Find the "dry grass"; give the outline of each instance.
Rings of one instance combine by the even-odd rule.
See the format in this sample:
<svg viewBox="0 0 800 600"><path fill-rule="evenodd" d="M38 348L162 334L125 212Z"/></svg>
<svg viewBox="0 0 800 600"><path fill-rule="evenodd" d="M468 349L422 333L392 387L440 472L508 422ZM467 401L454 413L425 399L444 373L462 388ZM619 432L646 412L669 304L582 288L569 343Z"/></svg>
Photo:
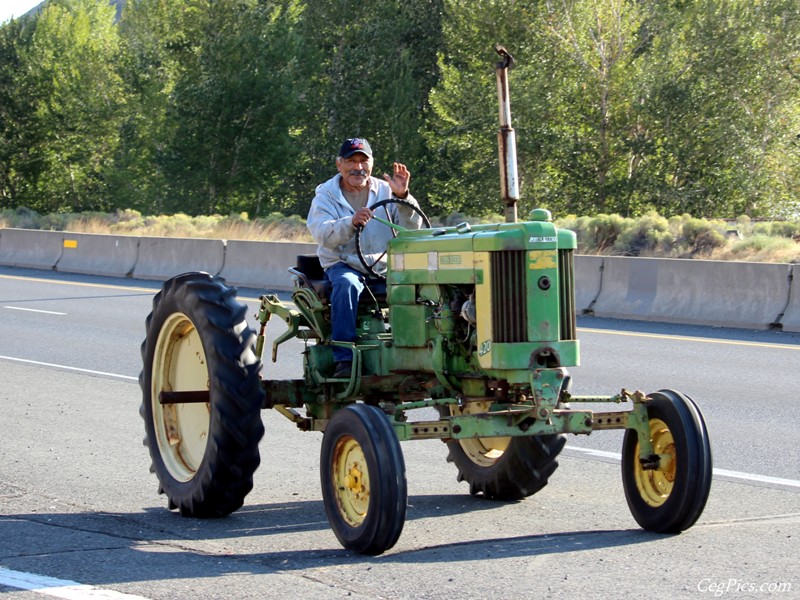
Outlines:
<svg viewBox="0 0 800 600"><path fill-rule="evenodd" d="M54 229L78 233L129 235L151 237L170 237L203 238L233 240L279 241L309 242L312 240L303 220L297 216L287 217L276 215L261 219L249 220L246 214L225 217L218 215L194 217L184 214L150 216L144 217L135 211L121 211L113 215L71 215L63 219L63 226Z"/></svg>
<svg viewBox="0 0 800 600"><path fill-rule="evenodd" d="M800 243L790 238L754 234L746 238L734 241L722 248L717 249L711 253L710 258L716 260L781 263L800 263Z"/></svg>
<svg viewBox="0 0 800 600"><path fill-rule="evenodd" d="M575 231L578 237L579 252L583 254L686 258L775 263L800 263L800 222L792 221L761 222L754 224L746 217L741 217L736 223L698 219L685 215L665 219L653 212L635 219L609 215L578 217L571 215L557 221L557 225ZM135 210L122 210L115 213L93 213L40 215L26 209L0 212L0 228L9 227L67 231L81 233L126 235L154 237L175 237L237 240L313 242L304 220L296 215L286 217L277 213L262 218L250 219L246 213L235 215L190 216L182 213L171 215L143 216ZM458 222L484 222L455 213L437 220L437 225L452 225Z"/></svg>

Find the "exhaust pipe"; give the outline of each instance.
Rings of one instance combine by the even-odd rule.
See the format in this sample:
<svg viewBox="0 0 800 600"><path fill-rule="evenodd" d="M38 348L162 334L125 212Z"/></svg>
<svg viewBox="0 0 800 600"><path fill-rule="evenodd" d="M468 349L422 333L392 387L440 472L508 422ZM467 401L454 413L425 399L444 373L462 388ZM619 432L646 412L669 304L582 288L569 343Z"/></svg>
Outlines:
<svg viewBox="0 0 800 600"><path fill-rule="evenodd" d="M502 59L496 66L497 87L498 93L500 128L498 132L498 144L500 169L501 191L502 198L505 204L505 222L517 222L517 209L516 204L519 198L519 186L515 137L514 131L511 125L511 114L508 81L508 70L514 67L514 59L502 45L496 45L495 49Z"/></svg>

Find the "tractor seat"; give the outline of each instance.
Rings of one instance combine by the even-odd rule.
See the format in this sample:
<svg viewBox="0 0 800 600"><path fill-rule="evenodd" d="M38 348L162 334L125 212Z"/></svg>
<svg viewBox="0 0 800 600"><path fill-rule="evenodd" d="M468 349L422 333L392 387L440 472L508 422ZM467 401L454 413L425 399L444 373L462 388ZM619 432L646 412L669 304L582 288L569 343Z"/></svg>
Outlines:
<svg viewBox="0 0 800 600"><path fill-rule="evenodd" d="M313 254L305 254L296 256L296 266L288 268L289 272L296 276L302 287L307 287L313 289L322 301L327 301L330 295L332 285L326 277L317 255ZM365 274L364 278L368 287L379 302L384 302L386 298L386 284L384 280L369 278ZM369 293L362 293L360 301L373 301Z"/></svg>

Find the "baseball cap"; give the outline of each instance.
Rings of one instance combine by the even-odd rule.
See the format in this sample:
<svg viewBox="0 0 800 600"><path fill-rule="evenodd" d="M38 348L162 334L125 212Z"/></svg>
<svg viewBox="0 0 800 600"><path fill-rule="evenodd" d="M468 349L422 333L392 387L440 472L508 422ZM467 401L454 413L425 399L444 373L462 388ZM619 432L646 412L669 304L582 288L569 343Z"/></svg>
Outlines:
<svg viewBox="0 0 800 600"><path fill-rule="evenodd" d="M369 158L373 158L371 147L366 139L362 138L352 138L344 140L339 152L339 156L343 158L348 158L354 154L359 152L364 154Z"/></svg>

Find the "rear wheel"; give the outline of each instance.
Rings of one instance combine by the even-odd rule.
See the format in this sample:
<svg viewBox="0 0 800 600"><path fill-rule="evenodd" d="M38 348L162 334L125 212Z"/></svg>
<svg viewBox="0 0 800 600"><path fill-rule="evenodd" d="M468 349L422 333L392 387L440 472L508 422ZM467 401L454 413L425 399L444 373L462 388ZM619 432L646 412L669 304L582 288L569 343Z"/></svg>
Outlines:
<svg viewBox="0 0 800 600"><path fill-rule="evenodd" d="M647 404L650 434L654 452L659 458L658 468L645 469L639 458L639 441L635 430L627 430L623 441L622 464L622 476L626 499L634 519L646 530L664 533L677 533L689 528L697 521L705 506L710 490L712 478L712 458L708 434L702 415L694 402L687 396L671 390L662 390L650 395L651 400Z"/></svg>
<svg viewBox="0 0 800 600"><path fill-rule="evenodd" d="M254 352L255 335L244 320L245 306L235 299L236 289L205 273L188 273L168 280L153 300L153 309L146 321L147 336L142 346L143 370L139 378L144 398L139 412L145 421L144 444L149 447L153 470L159 479L159 492L167 495L170 508L178 508L182 515L200 517L222 517L238 509L253 486L253 474L260 463L258 445L264 431L260 415L263 397L259 374L261 364Z"/></svg>
<svg viewBox="0 0 800 600"><path fill-rule="evenodd" d="M518 500L534 494L542 489L558 466L557 457L566 443L563 435L543 435L528 437L502 437L462 439L446 442L449 450L447 461L454 463L458 470L457 481L467 481L472 495L482 494L486 498L501 500ZM444 416L483 413L489 410L490 402L470 402L462 408L451 405L440 408Z"/></svg>
<svg viewBox="0 0 800 600"><path fill-rule="evenodd" d="M324 432L320 462L322 491L325 510L334 533L345 548L361 554L378 555L393 547L402 532L406 515L407 487L404 462L399 441L385 414L378 407L362 404L353 404L339 410L334 414Z"/></svg>

